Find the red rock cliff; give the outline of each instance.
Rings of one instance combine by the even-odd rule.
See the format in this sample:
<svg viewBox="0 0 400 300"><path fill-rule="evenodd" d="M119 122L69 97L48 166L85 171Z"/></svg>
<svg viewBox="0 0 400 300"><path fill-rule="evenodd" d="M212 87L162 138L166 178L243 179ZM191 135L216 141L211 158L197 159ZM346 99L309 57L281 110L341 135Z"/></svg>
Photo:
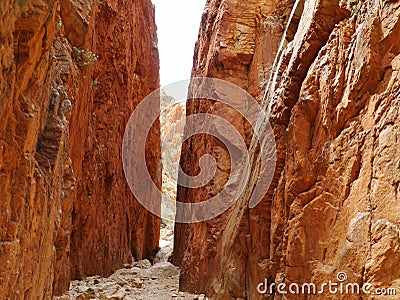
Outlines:
<svg viewBox="0 0 400 300"><path fill-rule="evenodd" d="M58 293L67 288L70 278L95 274L108 274L133 256L137 259L151 255L158 246L159 219L145 212L131 195L122 170L121 145L125 125L132 111L142 98L159 86L157 41L153 7L150 1L89 1L59 0L46 1L36 0L18 1L9 0L0 2L0 189L2 196L0 203L0 298L23 299L50 298L53 292ZM150 173L160 186L160 162L159 128L157 124L148 142Z"/></svg>
<svg viewBox="0 0 400 300"><path fill-rule="evenodd" d="M73 207L70 258L73 278L93 274L108 275L132 256L137 259L151 256L158 246L159 232L159 219L146 211L134 198L125 180L122 164L121 148L124 129L132 111L141 100L159 86L159 68L156 29L154 21L154 9L150 1L144 0L131 3L124 1L107 1L94 7L92 11L89 33L90 39L86 38L85 49L90 49L100 57L82 78L83 85L80 97L87 100L80 104L72 120L71 129L77 133L72 139L72 148L77 149L72 160L77 179L77 193ZM148 162L149 171L154 180L161 186L159 123L149 135L147 149L151 158ZM84 129L86 134L82 136Z"/></svg>
<svg viewBox="0 0 400 300"><path fill-rule="evenodd" d="M394 1L350 1L346 2L318 0L294 1L259 1L209 0L202 22L194 60L193 75L221 78L239 85L256 97L267 112L275 137L277 149L277 165L272 183L262 202L254 209L247 208L251 189L226 212L216 219L196 224L177 224L174 259L182 268L181 288L193 292L204 292L213 299L265 299L257 290L257 285L266 278L271 282L286 284L312 282L318 285L335 279L339 271L346 272L351 282L372 284L376 287L398 285L400 280L397 266L400 256L399 221L399 146L398 142L400 97L399 76L400 5ZM229 158L223 148L216 158L219 169L210 185L196 190L178 187L177 200L200 202L217 193L229 176ZM204 151L213 154L220 146L214 138L202 136L190 139L183 147L181 161L183 170L198 170L198 160ZM234 125L248 142L251 135L236 113L211 101L188 101L187 113L211 112L223 116ZM257 153L250 153L254 158L249 168L257 170ZM259 174L253 172L248 186L252 187ZM308 299L313 297L290 295L289 299ZM286 299L284 295L276 294L274 299ZM193 150L204 144L203 152Z"/></svg>

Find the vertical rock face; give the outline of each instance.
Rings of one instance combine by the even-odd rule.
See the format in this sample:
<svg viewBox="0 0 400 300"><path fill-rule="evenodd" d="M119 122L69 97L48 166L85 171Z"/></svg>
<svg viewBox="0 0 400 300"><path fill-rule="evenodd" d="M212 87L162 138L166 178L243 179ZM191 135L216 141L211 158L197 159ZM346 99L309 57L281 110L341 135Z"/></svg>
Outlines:
<svg viewBox="0 0 400 300"><path fill-rule="evenodd" d="M133 256L139 258L150 255L158 247L159 231L159 219L145 212L131 195L122 171L121 146L124 127L134 107L159 84L157 42L155 31L153 6L150 1L136 1L128 5L121 1L43 1L39 0L19 1L8 0L0 2L0 189L2 196L0 204L0 294L2 298L21 299L33 299L50 298L52 294L66 289L71 276L82 276L94 273L107 274ZM148 141L150 174L160 187L160 162L159 128L157 123Z"/></svg>
<svg viewBox="0 0 400 300"><path fill-rule="evenodd" d="M248 209L249 193L245 194L231 209L216 219L204 223L177 225L174 260L182 267L181 288L195 292L205 292L214 299L264 299L257 289L259 282L296 283L314 282L318 288L324 282L335 281L338 271L347 272L348 282L371 283L374 287L398 286L400 279L397 268L400 253L399 226L399 147L398 140L400 107L399 66L400 4L392 1L351 1L345 2L320 0L282 1L279 5L270 1L223 1L208 1L208 9L203 18L199 41L196 50L193 75L213 76L231 81L246 89L258 99L267 112L275 137L277 148L277 164L273 181L263 201L254 209ZM210 149L217 147L213 138L201 137L189 141L182 149L182 168L197 169L199 153L190 153L204 143ZM235 112L223 114L213 102L192 102L187 105L188 114L209 111L223 116L237 126ZM208 199L210 188L197 191L178 188L178 200L193 199L198 202ZM265 74L266 84L257 89L259 70L271 70L271 74ZM275 299L303 299L307 296L276 294ZM219 166L226 165L229 158L220 155L216 160ZM254 158L250 169L256 170L257 153L250 153ZM223 185L227 174L213 179ZM248 187L252 187L258 174L252 174ZM244 127L242 133L248 142L250 133ZM236 36L234 28L242 28ZM243 23L249 25L244 31ZM239 13L234 12L242 6ZM264 88L265 95L260 97Z"/></svg>
<svg viewBox="0 0 400 300"><path fill-rule="evenodd" d="M0 188L2 197L0 203L0 294L2 298L21 299L35 299L51 297L56 255L66 250L66 242L59 232L65 206L71 205L71 196L75 181L71 165L69 123L71 112L71 101L62 78L65 68L73 67L72 59L57 29L57 17L58 3L54 1L2 1L0 12L0 40L1 44L0 59L1 64L0 95ZM74 70L70 69L73 77Z"/></svg>
<svg viewBox="0 0 400 300"><path fill-rule="evenodd" d="M399 216L398 175L400 169L398 135L400 98L399 74L398 70L400 21L400 4L388 1L366 1L358 4L351 3L347 6L353 14L336 25L312 62L303 81L293 108L287 130L287 149L285 164L275 196L273 216L274 232L270 253L276 253L269 272L281 281L292 282L300 280L318 283L334 280L338 271L346 272L351 282L370 283L375 287L398 286L400 275L396 268L392 268L399 260ZM276 93L272 102L286 99ZM288 76L284 72L283 79Z"/></svg>
<svg viewBox="0 0 400 300"><path fill-rule="evenodd" d="M99 57L82 80L85 82L80 97L91 100L82 103L73 118L71 128L78 134L73 137L72 148L76 150L72 161L77 164L74 168L77 178L77 193L72 210L71 257L72 277L79 277L98 274L107 275L132 257L139 259L151 256L158 246L159 234L159 219L146 211L134 198L126 182L123 171L121 146L124 130L131 113L139 102L159 85L159 69L156 30L154 19L154 9L149 0L129 3L122 1L107 1L96 6L92 13L89 32L92 38L87 39L84 48L96 53ZM147 146L149 171L157 185L161 186L161 175L159 126L158 122L150 133ZM87 131L82 137L82 129Z"/></svg>
<svg viewBox="0 0 400 300"><path fill-rule="evenodd" d="M193 76L204 76L224 79L250 92L252 96L261 101L267 78L270 74L283 30L284 15L289 14L292 3L281 3L275 2L222 0L224 1L208 1L203 15L199 38L196 47ZM208 296L227 298L246 298L246 284L253 271L250 266L247 271L248 255L258 257L267 251L261 244L268 240L270 202L263 202L257 210L266 212L256 214L259 223L256 229L250 228L249 220L250 216L246 209L236 216L233 208L216 218L205 222L194 224L176 224L174 262L181 267L181 288L195 292L207 292ZM229 177L230 165L229 153L221 141L209 136L199 135L190 139L183 145L181 162L183 170L193 176L199 173L199 160L202 155L209 154L215 158L218 166L215 177L207 186L196 189L187 189L178 186L177 200L183 202L188 201L201 202L217 194L226 183ZM187 114L209 113L221 116L236 128L249 146L252 133L240 114L226 105L206 100L194 100L187 103ZM250 230L254 231L254 238L258 240L259 246L252 249L253 253L247 253L247 243L251 241ZM235 230L226 229L233 220Z"/></svg>

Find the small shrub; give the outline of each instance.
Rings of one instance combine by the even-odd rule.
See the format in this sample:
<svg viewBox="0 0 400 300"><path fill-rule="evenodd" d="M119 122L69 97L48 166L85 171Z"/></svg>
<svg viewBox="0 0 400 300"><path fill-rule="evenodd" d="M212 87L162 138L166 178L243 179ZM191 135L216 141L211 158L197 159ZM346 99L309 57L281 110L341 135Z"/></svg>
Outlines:
<svg viewBox="0 0 400 300"><path fill-rule="evenodd" d="M342 0L341 3L341 4L346 6L346 7L351 13L351 15L353 15L357 13L357 8L359 0Z"/></svg>
<svg viewBox="0 0 400 300"><path fill-rule="evenodd" d="M281 17L283 27L285 27L286 29L287 23L287 15L285 12Z"/></svg>
<svg viewBox="0 0 400 300"><path fill-rule="evenodd" d="M72 48L73 52L73 56L79 66L84 67L89 66L93 63L97 61L98 57L97 55L90 51L82 49L81 50L76 47L74 47Z"/></svg>
<svg viewBox="0 0 400 300"><path fill-rule="evenodd" d="M100 85L100 80L99 82L98 77L96 78L92 81L92 86L95 86Z"/></svg>

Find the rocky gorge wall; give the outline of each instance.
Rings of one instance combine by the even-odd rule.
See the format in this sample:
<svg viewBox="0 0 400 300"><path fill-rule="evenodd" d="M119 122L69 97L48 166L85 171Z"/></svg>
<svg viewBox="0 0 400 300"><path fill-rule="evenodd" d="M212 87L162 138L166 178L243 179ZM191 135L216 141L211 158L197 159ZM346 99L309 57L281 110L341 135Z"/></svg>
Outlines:
<svg viewBox="0 0 400 300"><path fill-rule="evenodd" d="M159 232L159 218L149 214L134 199L124 178L121 155L122 138L126 123L135 106L159 85L157 40L153 6L149 0L121 1L28 0L24 1L7 0L0 2L0 189L2 196L0 203L0 296L9 299L46 299L67 289L70 279L97 274L108 275L133 257L139 259L153 255L158 246ZM151 131L147 146L149 171L157 185L161 186L159 123Z"/></svg>
<svg viewBox="0 0 400 300"><path fill-rule="evenodd" d="M271 72L274 59L283 32L280 17L285 11L290 12L289 8L279 7L276 1L262 2L256 1L207 1L200 28L199 39L196 45L192 76L211 77L227 80L250 92L253 97L260 100L265 83L264 80ZM225 230L232 214L230 210L216 218L201 223L189 224L175 224L174 263L181 267L181 277L180 284L182 289L197 292L206 292L207 296L216 296L217 292L223 297L232 292L232 297L245 298L246 264L244 255L240 253L227 265L224 256L229 254L222 248L223 239L231 234ZM206 186L195 189L189 189L178 186L177 201L186 202L189 198L194 202L201 202L217 194L226 183L229 177L230 165L229 153L221 141L207 135L197 135L184 143L182 149L181 164L183 171L192 176L197 175L199 171L198 161L203 154L210 154L216 159L217 167L215 178ZM187 114L208 113L221 116L234 126L249 145L251 138L251 132L240 114L226 105L206 100L189 100L186 108ZM229 242L234 244L237 252L241 252L241 245L245 245L250 229L238 218L234 221L241 229L238 243L235 237ZM219 274L225 270L231 273L223 276L225 281L221 286L222 279ZM259 226L268 222L268 215L264 214ZM276 9L278 17L271 17ZM260 247L252 251L263 251ZM269 204L263 203L263 207ZM235 274L231 274L234 268Z"/></svg>
<svg viewBox="0 0 400 300"><path fill-rule="evenodd" d="M258 175L259 154L251 142L251 134L237 112L213 101L187 101L187 115L208 112L222 116L235 126L247 142L252 160L249 168L253 170L246 192L230 209L216 219L200 223L176 225L174 260L182 269L180 285L183 290L197 293L204 292L213 299L266 299L269 295L261 295L256 287L267 278L270 283L313 283L317 286L335 279L338 272L346 272L349 282L369 283L376 287L398 287L400 276L397 266L400 258L399 189L399 122L400 102L399 67L400 5L398 1L342 1L308 0L302 1L208 0L202 22L194 59L193 76L206 76L224 79L246 89L264 108L275 134L277 161L272 183L262 202L252 210L247 207L253 187ZM204 153L215 154L218 170L211 183L205 187L197 189L178 187L177 200L200 202L219 192L229 176L229 157L219 141L208 136L196 136L183 145L181 162L183 170L192 175L198 174L198 160ZM369 299L367 295L280 295L276 293L273 299Z"/></svg>

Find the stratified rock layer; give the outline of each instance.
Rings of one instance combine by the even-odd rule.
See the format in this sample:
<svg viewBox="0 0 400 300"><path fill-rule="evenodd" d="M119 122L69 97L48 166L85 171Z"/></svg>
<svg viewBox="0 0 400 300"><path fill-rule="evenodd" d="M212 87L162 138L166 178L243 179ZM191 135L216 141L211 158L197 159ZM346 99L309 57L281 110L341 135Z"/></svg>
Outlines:
<svg viewBox="0 0 400 300"><path fill-rule="evenodd" d="M199 40L196 50L193 75L214 76L238 84L259 99L266 111L275 134L277 149L277 165L270 189L260 204L254 209L247 208L251 189L226 212L216 219L198 224L181 224L176 226L174 261L181 266L181 288L193 292L205 292L214 299L264 299L268 295L261 295L256 287L267 278L270 283L301 283L313 282L318 288L323 282L337 281L336 274L341 271L348 275L348 282L370 283L375 287L399 286L400 276L397 266L400 260L399 187L400 162L398 137L400 117L399 59L400 49L400 3L392 1L348 1L349 4L322 0L272 2L220 0L207 2L208 9L203 17ZM204 153L195 150L204 144L211 149L217 145L212 138L203 137L189 141L182 149L182 167L187 170L198 168L198 158ZM216 103L190 101L187 106L188 114L209 111L225 117L237 127L237 112L219 111ZM210 196L209 191L216 193L209 186L199 191L178 188L178 201L204 201ZM335 297L326 291L324 295L275 295L275 299L328 299ZM271 75L266 73L265 97L260 97L261 89L256 89L254 78L264 69L271 70ZM226 183L227 174L214 178L213 186ZM257 153L250 153L252 159L251 170L257 170ZM227 165L228 158L218 155L217 162L219 166ZM259 174L253 172L248 187L253 186ZM335 295L336 299L350 299L348 295ZM244 128L244 139L250 140ZM368 299L367 295L360 294L361 299Z"/></svg>
<svg viewBox="0 0 400 300"><path fill-rule="evenodd" d="M131 195L124 179L120 150L125 125L131 112L141 99L158 86L158 56L153 7L150 1L140 0L128 4L122 1L89 1L59 0L45 1L37 0L19 1L7 0L0 3L0 190L2 197L0 203L0 294L2 299L49 299L53 292L58 293L67 289L71 277L99 274L108 275L133 256L139 258L152 255L158 246L159 232L159 219L146 213ZM149 170L158 185L160 154L158 123L149 139Z"/></svg>

